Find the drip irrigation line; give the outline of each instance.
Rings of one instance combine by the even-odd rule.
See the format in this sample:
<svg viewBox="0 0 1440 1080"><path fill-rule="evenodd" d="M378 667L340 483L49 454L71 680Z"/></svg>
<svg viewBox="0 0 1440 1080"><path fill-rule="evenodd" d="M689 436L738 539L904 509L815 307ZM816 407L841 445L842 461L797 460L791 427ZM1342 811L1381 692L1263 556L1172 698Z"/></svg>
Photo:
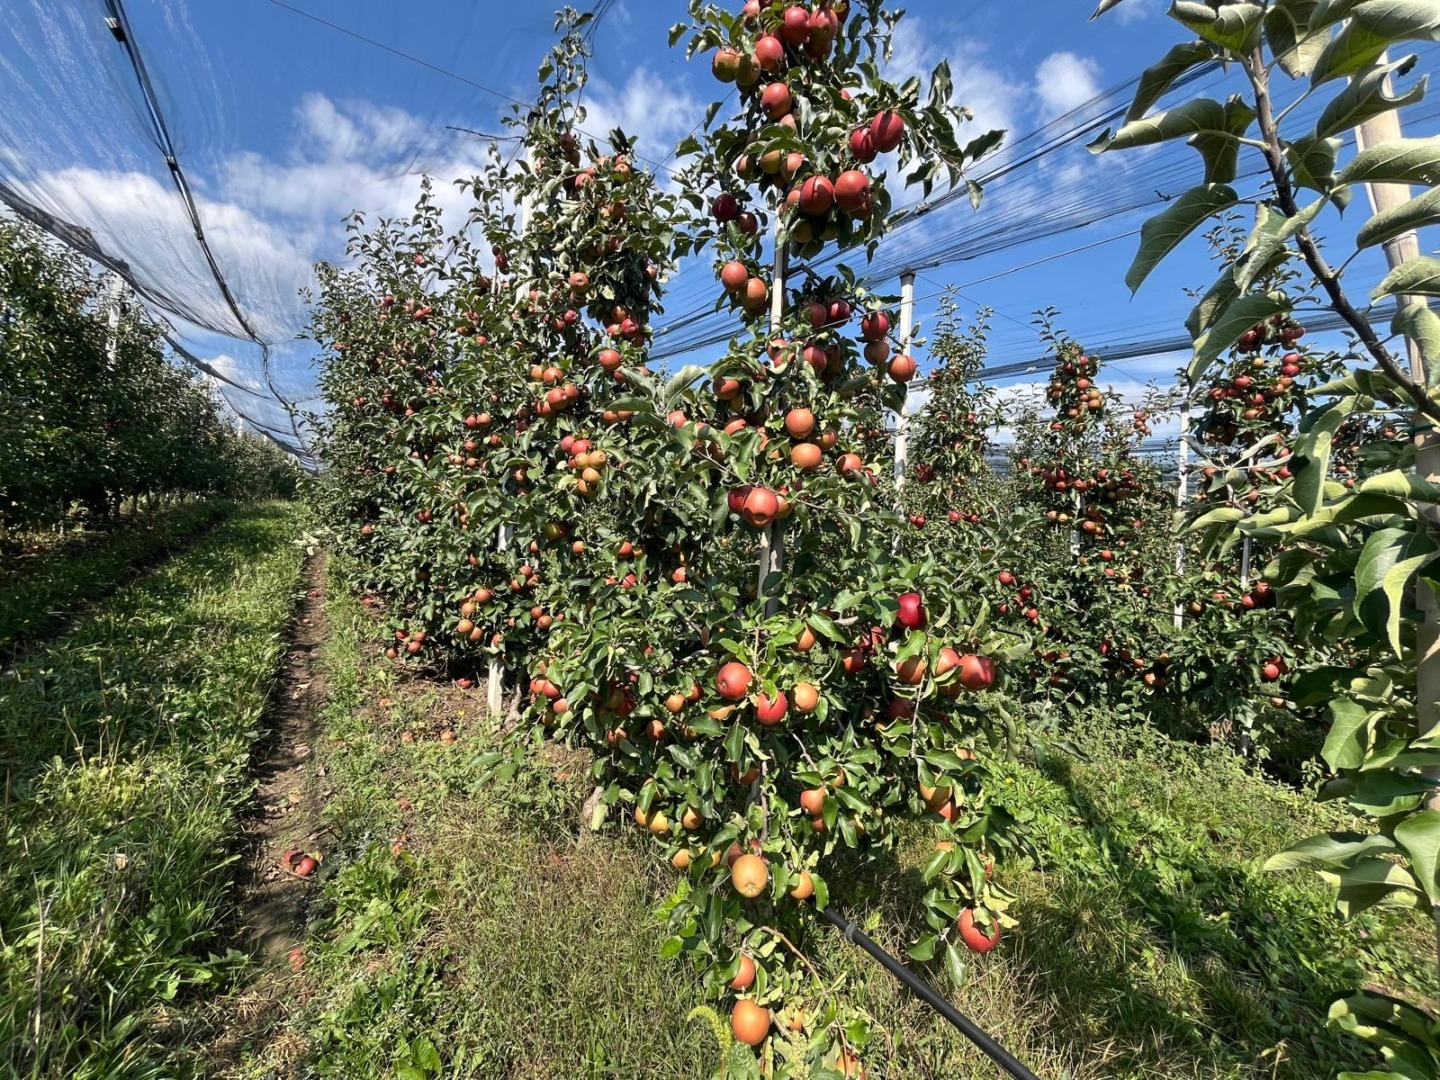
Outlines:
<svg viewBox="0 0 1440 1080"><path fill-rule="evenodd" d="M1039 1080L1038 1076L1005 1049L991 1036L958 1010L947 1000L845 917L827 907L818 909L818 914L836 927L849 942L858 946L876 960L910 991L929 1005L964 1035L1015 1080Z"/></svg>

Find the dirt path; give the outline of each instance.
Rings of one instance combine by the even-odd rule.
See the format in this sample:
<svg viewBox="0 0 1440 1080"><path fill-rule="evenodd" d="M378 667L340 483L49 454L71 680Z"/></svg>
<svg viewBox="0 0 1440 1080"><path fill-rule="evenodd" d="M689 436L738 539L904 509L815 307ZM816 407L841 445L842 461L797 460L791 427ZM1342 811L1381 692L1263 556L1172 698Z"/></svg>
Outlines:
<svg viewBox="0 0 1440 1080"><path fill-rule="evenodd" d="M280 961L300 941L313 888L312 881L287 868L287 861L303 871L299 859L314 848L322 829L320 818L321 805L314 782L313 741L318 735L326 696L318 668L319 651L327 635L324 612L325 555L315 554L307 561L302 578L306 593L292 620L286 657L265 713L265 734L256 749L253 771L257 784L255 809L244 821L243 859L237 874L243 946L267 965Z"/></svg>

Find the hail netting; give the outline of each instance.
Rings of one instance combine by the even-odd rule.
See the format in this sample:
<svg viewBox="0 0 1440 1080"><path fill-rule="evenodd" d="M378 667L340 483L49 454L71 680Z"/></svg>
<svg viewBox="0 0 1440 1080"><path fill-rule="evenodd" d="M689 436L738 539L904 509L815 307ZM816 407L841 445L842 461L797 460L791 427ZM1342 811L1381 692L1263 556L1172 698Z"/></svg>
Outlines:
<svg viewBox="0 0 1440 1080"><path fill-rule="evenodd" d="M508 133L499 119L534 94L533 65L553 40L552 5L476 5L466 0L433 0L420 11L366 0L337 8L312 0L242 0L229 4L187 4L180 0L14 0L0 24L0 202L122 275L168 325L178 358L209 374L226 403L251 426L304 456L308 410L318 408L311 343L295 339L308 322L300 291L312 283L314 261L344 259L343 217L357 208L374 217L410 214L421 174L430 174L446 211L463 214L467 202L450 181L478 173L490 135ZM1130 79L1057 116L1023 116L1001 149L975 171L988 190L978 214L962 198L940 199L893 230L861 272L872 287L893 292L901 270L919 270L917 318L928 323L939 283L961 276L939 268L969 262L962 277L1005 277L1024 305L998 312L990 347L995 367L1016 366L1037 353L1029 310L1053 302L1078 340L1172 346L1190 301L1175 289L1126 306L1100 291L1099 274L1078 274L1054 290L1054 261L1089 240L1129 230L1196 180L1195 152L1176 142L1151 149L1138 169L1089 160L1081 144L1124 111L1134 88ZM643 129L638 160L674 181L673 145L697 126L712 88L706 64L687 65L665 47L666 18L645 26L608 0L596 0L587 129L601 137L616 123ZM715 284L707 253L683 265L655 340L655 357L669 365L709 361L708 347L727 339L730 324L713 310ZM1171 92L1174 99L1216 91L1219 73L1204 70ZM1427 103L1406 117L1416 135L1436 130L1437 108ZM957 60L956 100L968 98L964 64Z"/></svg>
<svg viewBox="0 0 1440 1080"><path fill-rule="evenodd" d="M503 133L498 116L533 85L533 62L550 41L553 17L548 5L480 5L454 0L427 3L424 18L396 17L393 5L348 5L328 24L312 18L323 6L307 1L190 5L177 0L15 0L0 23L0 203L122 276L169 329L177 357L206 373L230 408L256 430L308 458L305 410L318 408L310 342L295 340L309 320L300 291L312 285L314 262L344 258L343 217L354 208L385 215L409 213L421 173L434 175L442 195L451 195L451 180L479 172L484 144L447 124Z"/></svg>

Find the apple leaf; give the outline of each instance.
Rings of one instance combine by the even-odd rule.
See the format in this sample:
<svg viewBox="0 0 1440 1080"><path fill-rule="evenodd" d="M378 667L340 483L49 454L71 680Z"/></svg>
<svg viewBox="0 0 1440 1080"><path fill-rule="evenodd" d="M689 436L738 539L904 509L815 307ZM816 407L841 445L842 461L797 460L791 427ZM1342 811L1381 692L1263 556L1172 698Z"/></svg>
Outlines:
<svg viewBox="0 0 1440 1080"><path fill-rule="evenodd" d="M1440 259L1429 256L1419 256L1404 263L1392 270L1371 293L1371 300L1377 300L1388 295L1423 295L1440 296Z"/></svg>
<svg viewBox="0 0 1440 1080"><path fill-rule="evenodd" d="M1329 708L1331 726L1322 749L1322 758L1335 770L1359 768L1363 763L1369 747L1368 733L1376 713L1350 698L1342 697L1331 701Z"/></svg>
<svg viewBox="0 0 1440 1080"><path fill-rule="evenodd" d="M1364 858L1353 866L1341 871L1320 870L1319 875L1331 885L1336 895L1335 906L1342 917L1348 918L1377 905L1389 907L1415 907L1420 891L1414 877L1406 868L1382 858Z"/></svg>
<svg viewBox="0 0 1440 1080"><path fill-rule="evenodd" d="M1265 6L1251 2L1234 2L1216 7L1194 0L1175 0L1170 9L1169 15L1206 40L1235 53L1247 53L1252 49L1260 34Z"/></svg>
<svg viewBox="0 0 1440 1080"><path fill-rule="evenodd" d="M1187 377L1192 384L1197 383L1224 350L1232 346L1245 331L1272 315L1290 310L1289 302L1271 294L1254 293L1241 297L1226 307L1216 320L1212 328L1195 340L1193 359L1187 371Z"/></svg>
<svg viewBox="0 0 1440 1080"><path fill-rule="evenodd" d="M1425 810L1408 818L1394 828L1394 838L1410 857L1413 871L1423 891L1432 904L1440 902L1440 881L1437 877L1437 871L1440 867L1440 810Z"/></svg>
<svg viewBox="0 0 1440 1080"><path fill-rule="evenodd" d="M1386 182L1433 186L1440 185L1440 137L1421 139L1400 139L1370 147L1356 155L1339 173L1336 181L1344 184Z"/></svg>
<svg viewBox="0 0 1440 1080"><path fill-rule="evenodd" d="M1359 399L1350 397L1330 403L1310 414L1294 447L1294 466L1295 478L1292 491L1296 503L1307 516L1318 514L1324 491L1324 482L1328 474L1334 436L1344 421L1357 407Z"/></svg>
<svg viewBox="0 0 1440 1080"><path fill-rule="evenodd" d="M1375 116L1416 103L1425 96L1428 77L1422 76L1407 92L1395 97L1389 91L1389 77L1394 73L1402 73L1409 70L1417 60L1413 54L1395 62L1378 66L1353 79L1326 105L1317 122L1314 134L1315 138L1327 138L1344 132Z"/></svg>
<svg viewBox="0 0 1440 1080"><path fill-rule="evenodd" d="M1277 872L1295 869L1340 868L1347 866L1359 858L1394 853L1396 845L1384 836L1345 832L1334 832L1309 837L1270 857L1263 865L1264 871Z"/></svg>
<svg viewBox="0 0 1440 1080"><path fill-rule="evenodd" d="M1124 281L1134 294L1153 269L1187 236L1208 219L1236 204L1240 198L1233 188L1224 184L1203 184L1190 189L1144 223L1141 230L1140 246Z"/></svg>
<svg viewBox="0 0 1440 1080"><path fill-rule="evenodd" d="M946 944L944 956L945 967L952 984L958 988L965 984L967 964L965 959L952 941Z"/></svg>
<svg viewBox="0 0 1440 1080"><path fill-rule="evenodd" d="M1292 79L1307 74L1323 51L1329 35L1309 27L1316 10L1322 6L1321 0L1273 0L1264 18L1264 34L1277 63Z"/></svg>
<svg viewBox="0 0 1440 1080"><path fill-rule="evenodd" d="M1400 626L1405 588L1418 570L1436 556L1434 541L1405 527L1390 527L1371 534L1361 552L1355 572L1354 614L1373 632L1383 634L1397 655L1402 653Z"/></svg>
<svg viewBox="0 0 1440 1080"><path fill-rule="evenodd" d="M1370 0L1354 5L1349 14L1349 21L1328 43L1313 66L1312 85L1332 79L1355 74L1368 68L1393 44L1402 41L1440 41L1440 7L1430 0Z"/></svg>
<svg viewBox="0 0 1440 1080"><path fill-rule="evenodd" d="M1172 139L1189 137L1202 132L1229 134L1225 106L1214 98L1196 98L1172 109L1148 117L1129 120L1112 134L1107 131L1087 146L1092 152L1097 153L1155 144Z"/></svg>
<svg viewBox="0 0 1440 1080"><path fill-rule="evenodd" d="M1361 226L1356 237L1356 246L1362 248L1383 243L1396 237L1440 221L1440 187L1426 192L1390 209L1375 214Z"/></svg>
<svg viewBox="0 0 1440 1080"><path fill-rule="evenodd" d="M1145 70L1140 77L1135 95L1124 119L1128 122L1141 119L1156 102L1169 90L1176 80L1188 70L1215 58L1215 50L1213 46L1203 41L1194 41L1176 45L1158 62Z"/></svg>

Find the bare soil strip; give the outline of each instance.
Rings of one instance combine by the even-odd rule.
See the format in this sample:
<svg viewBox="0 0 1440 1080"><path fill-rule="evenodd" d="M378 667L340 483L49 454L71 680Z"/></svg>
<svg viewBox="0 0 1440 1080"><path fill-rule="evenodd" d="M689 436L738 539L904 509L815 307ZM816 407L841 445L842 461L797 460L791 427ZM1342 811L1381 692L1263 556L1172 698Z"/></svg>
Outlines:
<svg viewBox="0 0 1440 1080"><path fill-rule="evenodd" d="M308 559L302 577L306 593L293 618L289 632L289 646L265 716L266 732L256 749L253 771L257 786L254 810L244 821L243 855L238 874L242 945L269 966L284 958L302 937L315 877L296 873L306 868L299 861L314 848L321 831L321 803L314 782L314 739L318 737L325 694L318 665L319 653L326 636L324 608L325 556L319 552Z"/></svg>

